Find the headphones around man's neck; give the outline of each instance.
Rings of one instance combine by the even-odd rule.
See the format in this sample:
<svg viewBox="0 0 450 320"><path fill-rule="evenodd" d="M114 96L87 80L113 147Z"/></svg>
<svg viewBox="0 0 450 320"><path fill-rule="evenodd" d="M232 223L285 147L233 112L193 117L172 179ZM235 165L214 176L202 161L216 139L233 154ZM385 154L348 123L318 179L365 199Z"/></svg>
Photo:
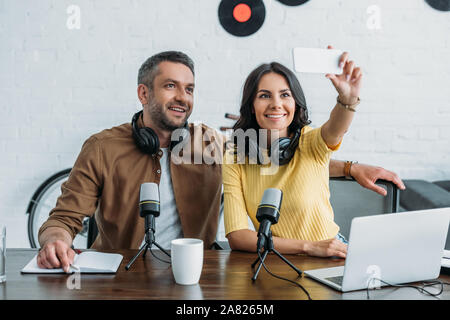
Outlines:
<svg viewBox="0 0 450 320"><path fill-rule="evenodd" d="M148 127L143 127L139 128L137 122L143 112L142 110L134 114L131 124L132 126L132 134L135 142L138 148L145 154L154 155L158 152L160 148L160 144L159 139L155 131ZM190 135L187 121L182 128L183 131L178 141L176 140L171 140L169 147L170 151L179 143L187 139Z"/></svg>

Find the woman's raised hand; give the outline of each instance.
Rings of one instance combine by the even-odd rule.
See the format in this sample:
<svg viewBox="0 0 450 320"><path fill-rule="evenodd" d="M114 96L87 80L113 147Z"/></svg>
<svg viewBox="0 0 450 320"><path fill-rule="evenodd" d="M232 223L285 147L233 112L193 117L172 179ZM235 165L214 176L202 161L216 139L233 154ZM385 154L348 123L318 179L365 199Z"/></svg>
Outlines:
<svg viewBox="0 0 450 320"><path fill-rule="evenodd" d="M360 93L362 74L361 68L355 65L354 61L349 60L349 56L348 52L344 52L340 57L339 66L343 68L343 72L339 75L333 74L326 74L326 77L331 80L332 83L336 89L339 94L339 101L344 104L348 104L351 105L357 102ZM334 49L330 44L327 48L330 49Z"/></svg>

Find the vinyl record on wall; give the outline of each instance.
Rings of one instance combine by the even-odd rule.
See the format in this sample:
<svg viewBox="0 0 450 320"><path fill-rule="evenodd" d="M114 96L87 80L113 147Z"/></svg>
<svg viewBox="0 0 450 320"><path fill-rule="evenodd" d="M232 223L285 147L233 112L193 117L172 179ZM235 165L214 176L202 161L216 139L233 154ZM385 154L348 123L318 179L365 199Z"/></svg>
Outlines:
<svg viewBox="0 0 450 320"><path fill-rule="evenodd" d="M265 19L265 7L262 0L222 0L219 6L218 14L219 16L219 20L224 29L231 34L239 37L248 36L259 30Z"/></svg>
<svg viewBox="0 0 450 320"><path fill-rule="evenodd" d="M309 1L310 0L277 0L280 2L286 5L291 6L296 6L301 5Z"/></svg>
<svg viewBox="0 0 450 320"><path fill-rule="evenodd" d="M437 10L442 11L450 11L450 0L425 0L431 7Z"/></svg>

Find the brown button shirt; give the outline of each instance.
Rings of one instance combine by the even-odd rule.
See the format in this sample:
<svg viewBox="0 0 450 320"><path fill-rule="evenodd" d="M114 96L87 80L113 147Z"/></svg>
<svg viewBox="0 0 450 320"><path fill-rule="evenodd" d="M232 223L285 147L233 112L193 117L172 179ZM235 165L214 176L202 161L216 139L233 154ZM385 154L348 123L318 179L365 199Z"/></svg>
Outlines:
<svg viewBox="0 0 450 320"><path fill-rule="evenodd" d="M131 124L127 123L95 134L86 140L66 182L61 186L62 194L58 199L55 208L50 211L49 218L40 228L39 235L49 227L62 227L74 237L81 231L83 218L94 214L98 228L98 235L92 247L96 249L137 249L144 239L144 219L139 216L139 197L140 185L145 182L153 182L159 184L161 171L159 160L162 155L162 151L153 156L142 153L137 147L132 136ZM186 163L176 164L170 160L170 167L173 190L184 236L202 239L206 249L213 244L217 231L222 184L221 167L220 163L202 162L202 164ZM189 124L191 135L189 144L200 145L195 156L202 156L205 150L215 139L204 139L205 133L214 131L206 126ZM137 124L142 127L142 117ZM191 156L193 160L195 152L192 152Z"/></svg>

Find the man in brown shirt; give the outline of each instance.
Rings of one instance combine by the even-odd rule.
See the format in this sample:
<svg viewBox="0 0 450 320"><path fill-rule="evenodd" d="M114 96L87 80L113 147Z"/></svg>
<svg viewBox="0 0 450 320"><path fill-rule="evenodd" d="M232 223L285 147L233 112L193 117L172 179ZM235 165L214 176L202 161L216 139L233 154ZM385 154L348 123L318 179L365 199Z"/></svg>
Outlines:
<svg viewBox="0 0 450 320"><path fill-rule="evenodd" d="M120 125L93 135L85 142L68 179L62 186L62 193L48 219L41 227L39 233L39 242L41 246L37 261L39 266L45 268L62 268L67 271L72 262L75 254L71 247L73 239L82 228L82 222L85 217L95 215L98 228L98 235L92 247L99 250L108 249L139 248L144 238L144 219L139 217L139 188L143 182L153 182L159 184L161 180L161 167L160 160L163 154L161 149L168 148L170 156L171 135L177 128L184 127L190 132L186 142L201 148L186 149L193 152L187 156L193 159L192 163L180 163L176 161L169 161L170 181L179 222L173 224L173 228L180 228L184 237L200 238L205 242L205 248L210 248L215 239L218 225L222 180L220 163L208 161L194 162L199 152L202 160L205 155L204 150L217 138L211 129L204 125L186 124L192 111L194 88L194 69L192 60L183 53L170 51L158 54L148 59L139 70L137 94L143 107L142 114L136 115L136 130L145 127L153 129L156 138L145 132L141 134L147 138L156 140L152 148L143 148L130 123ZM374 183L378 178L394 181L399 187L403 186L401 180L393 173L380 168L358 164L344 171L345 163L341 161L331 161L330 166L330 176L343 176L345 171L355 177L360 184L376 191ZM221 141L216 141L216 145L221 145Z"/></svg>
<svg viewBox="0 0 450 320"><path fill-rule="evenodd" d="M127 123L101 132L92 136L85 142L68 179L62 186L62 193L48 220L41 227L39 233L39 241L42 248L38 256L38 265L47 268L62 267L67 269L74 256L74 251L70 248L74 237L82 228L82 221L87 216L92 216L97 209L95 216L98 228L98 235L93 245L96 249L138 248L144 239L144 219L139 217L139 187L144 182L160 183L161 175L160 159L162 155L160 148L170 147L171 134L176 128L183 127L192 111L194 88L194 73L193 64L190 58L180 52L165 52L148 59L140 69L138 81L138 96L143 106L143 113L137 120L137 126L152 128L159 142L152 154L144 154L134 141L131 124ZM170 160L170 172L173 191L180 222L184 237L193 237L203 239L207 249L213 244L217 230L221 191L221 164L175 164ZM192 140L209 130L205 125L195 126L191 124L187 127L191 133L200 130L202 134L191 134Z"/></svg>

